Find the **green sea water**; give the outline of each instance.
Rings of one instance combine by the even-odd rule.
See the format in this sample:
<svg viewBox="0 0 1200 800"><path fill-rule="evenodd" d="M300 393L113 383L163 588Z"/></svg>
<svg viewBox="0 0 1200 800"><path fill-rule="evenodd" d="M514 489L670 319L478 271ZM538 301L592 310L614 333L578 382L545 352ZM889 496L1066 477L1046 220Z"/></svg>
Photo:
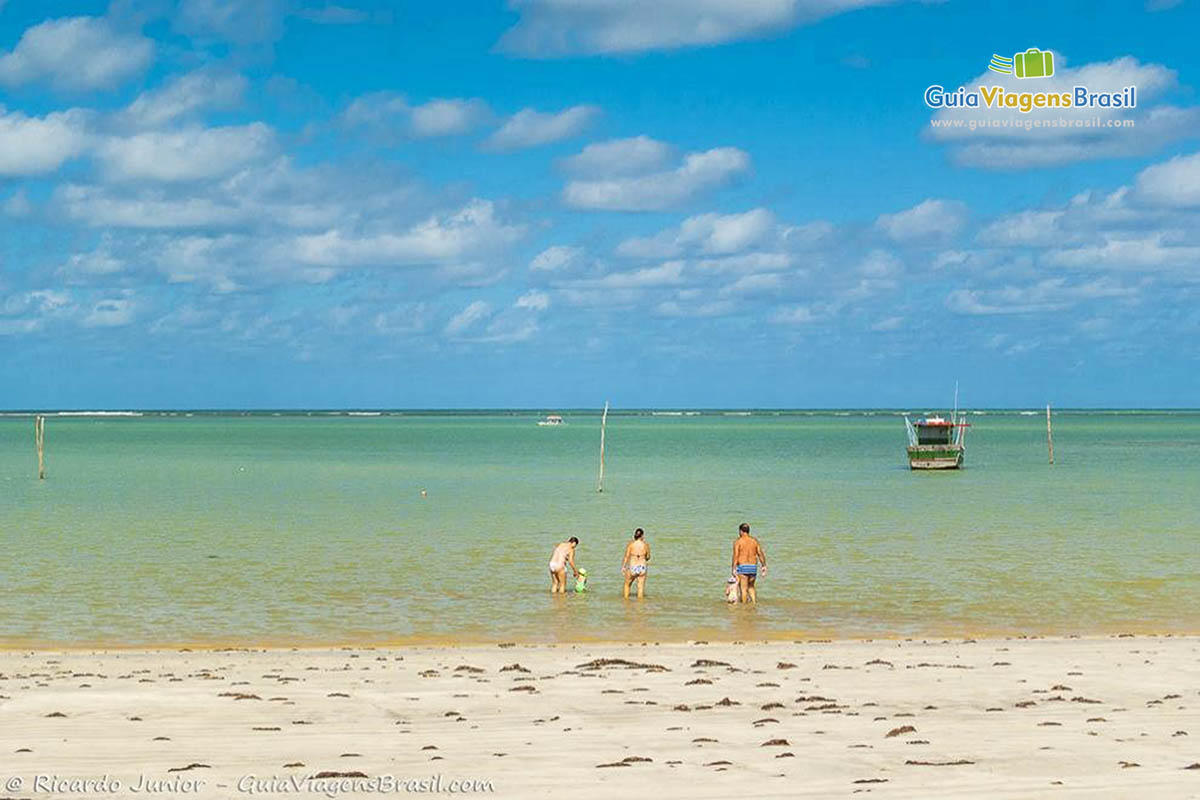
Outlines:
<svg viewBox="0 0 1200 800"><path fill-rule="evenodd" d="M593 412L565 412L561 428L538 427L536 412L379 415L150 415L128 418L48 417L46 427L48 480L37 481L31 418L0 416L0 645L308 644L461 641L660 640L1200 631L1200 412L1062 412L1055 416L1056 464L1047 465L1044 415L995 412L970 416L965 470L927 474L907 469L903 420L891 412L613 414L608 423L605 492L596 493L600 417ZM722 595L736 526L747 520L766 548L770 566L756 608L725 606ZM546 564L555 543L573 534L582 540L576 561L591 572L586 595L549 596ZM619 566L624 545L636 525L646 529L653 554L645 601L621 600Z"/></svg>

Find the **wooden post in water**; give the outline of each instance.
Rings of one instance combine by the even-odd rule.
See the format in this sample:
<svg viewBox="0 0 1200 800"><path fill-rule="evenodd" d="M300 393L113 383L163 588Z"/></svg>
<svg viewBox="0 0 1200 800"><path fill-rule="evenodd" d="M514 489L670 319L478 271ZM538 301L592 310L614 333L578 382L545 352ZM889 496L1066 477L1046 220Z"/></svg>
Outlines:
<svg viewBox="0 0 1200 800"><path fill-rule="evenodd" d="M1047 439L1049 464L1054 465L1054 450L1052 434L1051 415L1051 405L1047 403L1046 411Z"/></svg>
<svg viewBox="0 0 1200 800"><path fill-rule="evenodd" d="M606 421L610 404L606 401L602 417L600 444L600 455L598 484L597 493L603 493L605 442Z"/></svg>
<svg viewBox="0 0 1200 800"><path fill-rule="evenodd" d="M40 414L35 416L35 441L38 463L38 476L39 480L45 480L46 474L44 456L44 440L45 418Z"/></svg>

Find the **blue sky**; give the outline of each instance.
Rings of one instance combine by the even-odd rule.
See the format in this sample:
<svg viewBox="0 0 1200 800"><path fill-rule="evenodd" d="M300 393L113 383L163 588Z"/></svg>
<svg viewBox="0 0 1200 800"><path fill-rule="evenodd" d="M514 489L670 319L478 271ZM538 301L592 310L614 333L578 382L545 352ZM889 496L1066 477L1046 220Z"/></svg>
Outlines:
<svg viewBox="0 0 1200 800"><path fill-rule="evenodd" d="M452 407L707 406L739 407L922 406L949 403L956 379L969 406L1200 406L1200 59L1193 40L1200 21L1195 2L1064 3L876 2L869 0L528 0L421 3L295 0L115 0L109 3L0 2L0 408ZM922 99L929 84L1036 91L1139 89L1135 110L931 110ZM1010 55L1034 46L1054 52L1056 76L1023 80L987 71L992 54ZM1098 117L1102 128L1011 128L1013 120ZM972 132L954 123L992 122Z"/></svg>

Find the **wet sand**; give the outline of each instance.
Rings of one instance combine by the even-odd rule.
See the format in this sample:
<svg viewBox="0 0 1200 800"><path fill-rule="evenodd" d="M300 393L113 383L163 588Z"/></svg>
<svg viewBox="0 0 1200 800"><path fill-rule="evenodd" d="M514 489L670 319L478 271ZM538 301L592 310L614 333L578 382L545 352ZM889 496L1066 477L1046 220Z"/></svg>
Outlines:
<svg viewBox="0 0 1200 800"><path fill-rule="evenodd" d="M446 792L454 780L490 782L493 796L521 798L582 793L591 798L652 791L655 798L845 796L855 793L877 797L1200 797L1200 637L1115 637L1081 638L773 643L602 644L309 650L0 652L0 797L44 797L53 775L57 797L375 796L392 781L427 780Z"/></svg>

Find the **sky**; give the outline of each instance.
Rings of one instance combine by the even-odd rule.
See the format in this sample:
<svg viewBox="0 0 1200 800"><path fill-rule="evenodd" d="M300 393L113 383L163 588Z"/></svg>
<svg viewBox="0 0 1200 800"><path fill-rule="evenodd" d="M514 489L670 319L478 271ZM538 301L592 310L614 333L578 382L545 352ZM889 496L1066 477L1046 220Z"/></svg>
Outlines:
<svg viewBox="0 0 1200 800"><path fill-rule="evenodd" d="M1194 0L1127 2L883 2L879 0L445 0L436 3L303 0L0 0L0 408L403 408L754 407L932 407L950 405L957 381L965 407L1200 407L1200 13ZM932 108L925 99L934 84L950 92L998 86L1010 94L1137 91L1135 108ZM1010 58L1033 47L1053 54L1054 76L1028 79L988 70L993 54Z"/></svg>

